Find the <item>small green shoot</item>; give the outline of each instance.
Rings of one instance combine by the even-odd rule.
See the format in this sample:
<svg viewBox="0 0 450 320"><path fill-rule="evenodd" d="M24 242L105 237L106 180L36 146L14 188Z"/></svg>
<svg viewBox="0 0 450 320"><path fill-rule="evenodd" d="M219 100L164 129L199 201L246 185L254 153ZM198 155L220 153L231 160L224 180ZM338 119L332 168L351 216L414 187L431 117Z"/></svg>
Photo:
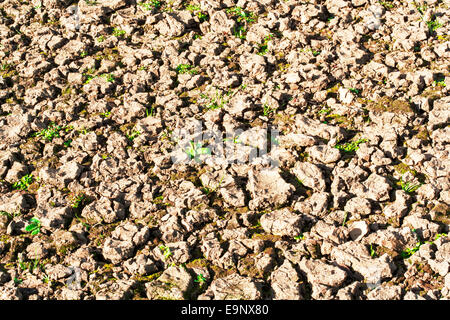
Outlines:
<svg viewBox="0 0 450 320"><path fill-rule="evenodd" d="M414 183L410 181L406 182L402 180L404 179L400 179L400 185L403 191L404 191L408 193L412 193L416 191L422 184L423 183Z"/></svg>
<svg viewBox="0 0 450 320"><path fill-rule="evenodd" d="M147 2L142 2L138 3L138 5L143 7L146 10L151 11L153 9L157 9L161 7L161 2L157 0L151 0Z"/></svg>
<svg viewBox="0 0 450 320"><path fill-rule="evenodd" d="M263 107L263 115L267 117L268 116L272 114L273 114L276 109L271 107L267 104L264 104Z"/></svg>
<svg viewBox="0 0 450 320"><path fill-rule="evenodd" d="M227 13L232 15L233 17L237 17L237 22L245 21L248 23L254 22L256 18L256 16L254 13L243 10L241 7L234 7L226 10Z"/></svg>
<svg viewBox="0 0 450 320"><path fill-rule="evenodd" d="M199 275L198 273L196 280L195 278L194 282L199 283L199 286L202 287L206 281L206 278L200 273Z"/></svg>
<svg viewBox="0 0 450 320"><path fill-rule="evenodd" d="M238 38L245 40L246 38L246 30L243 26L240 26L236 28L235 26L233 29L233 35Z"/></svg>
<svg viewBox="0 0 450 320"><path fill-rule="evenodd" d="M33 180L33 175L29 174L28 174L24 176L19 180L20 181L15 182L12 186L13 189L18 190L27 190L30 185L32 184Z"/></svg>
<svg viewBox="0 0 450 320"><path fill-rule="evenodd" d="M164 255L164 259L166 260L171 256L172 256L173 253L171 252L170 248L164 245L160 245L159 248L163 254Z"/></svg>
<svg viewBox="0 0 450 320"><path fill-rule="evenodd" d="M115 27L114 29L113 27L113 33L112 33L115 37L119 38L125 36L126 32L126 31L119 29Z"/></svg>
<svg viewBox="0 0 450 320"><path fill-rule="evenodd" d="M192 140L189 144L189 145L185 150L185 152L189 155L190 159L196 159L201 155L207 154L211 154L211 150L212 149L203 147L202 143L200 142L194 143Z"/></svg>
<svg viewBox="0 0 450 320"><path fill-rule="evenodd" d="M134 142L133 141L136 137L140 135L140 131L136 130L134 130L130 133L132 134L126 135L130 142Z"/></svg>
<svg viewBox="0 0 450 320"><path fill-rule="evenodd" d="M176 67L176 69L177 73L182 74L188 73L192 75L194 75L198 73L198 71L192 66L188 64L181 64Z"/></svg>
<svg viewBox="0 0 450 320"><path fill-rule="evenodd" d="M335 148L345 152L350 153L355 151L359 149L359 145L363 143L367 142L367 139L359 139L356 141L352 142L343 144L339 144L335 145Z"/></svg>
<svg viewBox="0 0 450 320"><path fill-rule="evenodd" d="M60 137L59 132L61 129L62 131L62 127L58 125L58 126L54 123L53 122L45 129L44 129L39 132L35 133L34 136L39 137L45 137L43 138L50 142L56 137Z"/></svg>
<svg viewBox="0 0 450 320"><path fill-rule="evenodd" d="M37 218L33 217L30 221L30 225L29 223L25 228L26 231L31 233L31 235L36 235L40 233L41 223Z"/></svg>

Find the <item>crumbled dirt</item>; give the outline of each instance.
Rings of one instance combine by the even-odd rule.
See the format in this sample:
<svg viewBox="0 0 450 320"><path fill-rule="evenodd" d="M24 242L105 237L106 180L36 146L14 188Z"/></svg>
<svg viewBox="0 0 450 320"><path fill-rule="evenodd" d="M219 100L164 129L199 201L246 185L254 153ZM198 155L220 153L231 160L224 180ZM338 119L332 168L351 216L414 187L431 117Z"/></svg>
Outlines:
<svg viewBox="0 0 450 320"><path fill-rule="evenodd" d="M239 0L173 0L5 0L0 3L0 300L73 299L77 300L112 299L346 299L351 300L450 299L450 186L449 173L450 3L446 0L313 0L309 1Z"/></svg>

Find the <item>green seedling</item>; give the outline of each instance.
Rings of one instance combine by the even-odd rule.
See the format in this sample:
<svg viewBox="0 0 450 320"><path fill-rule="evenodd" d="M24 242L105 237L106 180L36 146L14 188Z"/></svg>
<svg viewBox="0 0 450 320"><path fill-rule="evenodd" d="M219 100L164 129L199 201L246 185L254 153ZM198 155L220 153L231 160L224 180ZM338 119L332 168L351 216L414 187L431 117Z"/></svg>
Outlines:
<svg viewBox="0 0 450 320"><path fill-rule="evenodd" d="M207 154L211 154L211 150L212 149L203 147L201 142L194 143L192 140L189 145L185 150L185 152L189 155L190 159L196 159L201 155Z"/></svg>
<svg viewBox="0 0 450 320"><path fill-rule="evenodd" d="M234 143L235 144L241 143L241 141L239 139L239 135L235 135L237 136L234 136L231 138L232 137L228 138L224 138L223 141L230 141Z"/></svg>
<svg viewBox="0 0 450 320"><path fill-rule="evenodd" d="M353 152L359 149L359 145L362 143L368 142L367 141L367 139L359 139L359 140L349 143L341 144L337 144L335 147L335 148L343 151L349 153Z"/></svg>
<svg viewBox="0 0 450 320"><path fill-rule="evenodd" d="M14 277L14 283L17 285L21 283L22 283L23 280L21 279L16 278L18 277Z"/></svg>
<svg viewBox="0 0 450 320"><path fill-rule="evenodd" d="M342 225L343 226L345 226L346 223L348 218L348 214L346 211Z"/></svg>
<svg viewBox="0 0 450 320"><path fill-rule="evenodd" d="M68 147L66 148L70 147L71 143L72 143L72 139L69 139L63 143L65 147Z"/></svg>
<svg viewBox="0 0 450 320"><path fill-rule="evenodd" d="M102 43L105 39L104 35L102 35L98 37L97 40L99 43Z"/></svg>
<svg viewBox="0 0 450 320"><path fill-rule="evenodd" d="M203 192L208 195L213 193L217 191L217 189L219 189L225 177L224 175L220 180L218 184L218 185L213 188L210 188L206 186L203 186L202 189Z"/></svg>
<svg viewBox="0 0 450 320"><path fill-rule="evenodd" d="M43 138L50 142L56 137L60 137L59 132L61 129L62 131L62 127L58 125L58 126L54 123L53 122L46 128L48 129L44 129L39 132L35 133L34 136L39 137L45 137Z"/></svg>
<svg viewBox="0 0 450 320"><path fill-rule="evenodd" d="M201 273L199 274L198 274L196 279L193 281L199 283L199 286L202 287L206 281L206 279Z"/></svg>
<svg viewBox="0 0 450 320"><path fill-rule="evenodd" d="M151 0L147 2L142 2L138 4L138 5L143 7L144 9L149 11L153 9L157 9L161 7L161 2L157 0Z"/></svg>
<svg viewBox="0 0 450 320"><path fill-rule="evenodd" d="M200 98L201 97L205 99L208 99L210 100L210 103L204 108L208 110L213 110L221 108L227 103L228 103L228 101L223 94L222 94L218 91L216 91L215 96L211 99L207 96L204 94L200 94ZM230 92L226 94L226 96L230 96L231 93Z"/></svg>
<svg viewBox="0 0 450 320"><path fill-rule="evenodd" d="M374 249L372 244L370 244L370 256L373 258L377 257L376 256L376 251Z"/></svg>
<svg viewBox="0 0 450 320"><path fill-rule="evenodd" d="M133 130L131 134L127 135L127 137L132 143L133 141L136 137L140 135L140 131L136 130Z"/></svg>
<svg viewBox="0 0 450 320"><path fill-rule="evenodd" d="M417 242L415 247L413 248L407 248L403 251L401 253L401 257L404 259L409 258L411 256L421 248L419 247L423 244L420 240L419 242Z"/></svg>
<svg viewBox="0 0 450 320"><path fill-rule="evenodd" d="M99 114L103 117L108 118L111 114L111 112L110 111L106 111L106 112Z"/></svg>
<svg viewBox="0 0 450 320"><path fill-rule="evenodd" d="M85 195L86 194L80 193L73 198L71 202L71 207L77 209L75 208L79 208L87 199Z"/></svg>
<svg viewBox="0 0 450 320"><path fill-rule="evenodd" d="M192 75L194 75L198 73L198 72L193 66L186 64L181 64L176 67L176 69L177 73L182 74L188 73Z"/></svg>
<svg viewBox="0 0 450 320"><path fill-rule="evenodd" d="M116 28L113 28L113 35L118 38L121 37L123 37L126 33L126 31Z"/></svg>
<svg viewBox="0 0 450 320"><path fill-rule="evenodd" d="M246 36L246 30L243 26L240 26L236 28L235 26L233 29L233 35L238 38L245 40Z"/></svg>
<svg viewBox="0 0 450 320"><path fill-rule="evenodd" d="M406 182L402 180L404 179L400 179L400 185L403 191L404 191L408 193L412 193L416 191L422 184L423 183L414 183L410 181Z"/></svg>
<svg viewBox="0 0 450 320"><path fill-rule="evenodd" d="M426 23L428 27L430 32L434 32L435 31L439 28L443 26L444 25L435 20L429 20L431 21L427 21Z"/></svg>
<svg viewBox="0 0 450 320"><path fill-rule="evenodd" d="M359 95L360 94L360 90L354 88L350 88L349 91L356 95Z"/></svg>
<svg viewBox="0 0 450 320"><path fill-rule="evenodd" d="M263 115L266 116L270 116L268 115L273 114L276 109L272 108L267 104L264 104L263 107Z"/></svg>
<svg viewBox="0 0 450 320"><path fill-rule="evenodd" d="M165 260L169 258L173 254L170 249L170 248L164 245L160 245L159 248L163 254Z"/></svg>
<svg viewBox="0 0 450 320"><path fill-rule="evenodd" d="M40 233L41 223L37 218L33 217L30 221L30 225L29 223L25 228L26 231L31 233L31 235L36 235Z"/></svg>
<svg viewBox="0 0 450 320"><path fill-rule="evenodd" d="M146 110L146 117L153 117L155 113L155 108L153 105L150 109L150 111L147 107Z"/></svg>
<svg viewBox="0 0 450 320"><path fill-rule="evenodd" d="M33 180L33 175L29 174L28 174L24 176L19 180L20 181L15 182L12 186L13 189L20 190L27 190L30 185L32 184Z"/></svg>
<svg viewBox="0 0 450 320"><path fill-rule="evenodd" d="M18 211L15 211L11 213L4 211L0 211L0 215L6 216L10 219L13 219L18 216L21 215L21 211L20 210L16 210Z"/></svg>
<svg viewBox="0 0 450 320"><path fill-rule="evenodd" d="M445 80L439 80L441 81L435 80L433 82L433 86L437 86L446 87Z"/></svg>
<svg viewBox="0 0 450 320"><path fill-rule="evenodd" d="M294 236L294 239L298 241L303 240L305 240L305 236L302 234L301 234L297 236Z"/></svg>
<svg viewBox="0 0 450 320"><path fill-rule="evenodd" d="M381 5L387 9L390 9L394 7L395 6L391 3L384 1L378 1L380 5Z"/></svg>
<svg viewBox="0 0 450 320"><path fill-rule="evenodd" d="M115 79L114 75L110 74L102 74L101 76L107 79L105 80L108 82L114 82L115 80Z"/></svg>
<svg viewBox="0 0 450 320"><path fill-rule="evenodd" d="M272 39L272 35L269 35L265 37L263 42L259 45L258 54L261 55L265 55L268 51L268 42Z"/></svg>
<svg viewBox="0 0 450 320"><path fill-rule="evenodd" d="M228 9L227 8L227 13L233 15L231 16L237 17L237 20L238 22L245 21L249 23L254 22L256 18L256 16L254 13L243 10L241 7L236 7Z"/></svg>
<svg viewBox="0 0 450 320"><path fill-rule="evenodd" d="M80 54L81 57L83 58L87 56L88 54L88 52L86 51L82 51Z"/></svg>

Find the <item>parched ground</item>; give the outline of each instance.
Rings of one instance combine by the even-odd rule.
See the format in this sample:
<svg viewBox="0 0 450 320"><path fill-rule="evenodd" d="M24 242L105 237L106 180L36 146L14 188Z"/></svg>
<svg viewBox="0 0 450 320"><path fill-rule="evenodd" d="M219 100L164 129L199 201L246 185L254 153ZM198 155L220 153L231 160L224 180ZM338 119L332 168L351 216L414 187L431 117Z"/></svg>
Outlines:
<svg viewBox="0 0 450 320"><path fill-rule="evenodd" d="M340 299L450 299L449 177L450 51L449 0L386 1L366 0L213 1L99 0L3 0L0 9L0 299Z"/></svg>

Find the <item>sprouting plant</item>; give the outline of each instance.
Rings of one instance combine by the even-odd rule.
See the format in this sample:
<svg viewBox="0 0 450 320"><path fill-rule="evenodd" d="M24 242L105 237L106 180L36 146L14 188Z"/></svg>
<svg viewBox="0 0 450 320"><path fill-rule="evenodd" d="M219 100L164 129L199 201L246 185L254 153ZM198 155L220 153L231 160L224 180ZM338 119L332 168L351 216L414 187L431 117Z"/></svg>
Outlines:
<svg viewBox="0 0 450 320"><path fill-rule="evenodd" d="M105 39L104 35L100 35L97 39L98 42L101 43L105 40Z"/></svg>
<svg viewBox="0 0 450 320"><path fill-rule="evenodd" d="M145 10L149 10L149 11L153 9L157 9L161 7L161 2L157 0L151 0L147 2L140 2L138 5L142 6Z"/></svg>
<svg viewBox="0 0 450 320"><path fill-rule="evenodd" d="M243 39L247 38L246 37L246 30L243 26L239 26L239 27L236 28L235 26L233 29L233 35L238 38Z"/></svg>
<svg viewBox="0 0 450 320"><path fill-rule="evenodd" d="M4 211L0 211L0 215L2 215L6 216L11 219L12 219L20 215L21 215L21 213L20 209L17 210L11 213Z"/></svg>
<svg viewBox="0 0 450 320"><path fill-rule="evenodd" d="M434 19L433 21L433 19L426 22L426 23L428 27L430 32L434 32L435 31L439 28L443 26L444 25L438 22L438 21Z"/></svg>
<svg viewBox="0 0 450 320"><path fill-rule="evenodd" d="M155 111L155 107L153 106L152 105L149 111L149 108L146 108L146 117L150 117L154 116Z"/></svg>
<svg viewBox="0 0 450 320"><path fill-rule="evenodd" d="M114 75L110 74L102 74L101 76L106 78L106 81L109 82L114 82L115 80L115 79Z"/></svg>
<svg viewBox="0 0 450 320"><path fill-rule="evenodd" d="M108 118L111 114L111 112L109 111L107 111L100 114L102 117Z"/></svg>
<svg viewBox="0 0 450 320"><path fill-rule="evenodd" d="M113 27L113 35L119 38L119 37L123 37L126 33L126 31L119 29L115 27L114 29Z"/></svg>
<svg viewBox="0 0 450 320"><path fill-rule="evenodd" d="M88 54L88 52L86 51L82 51L80 54L81 57L83 58L87 56Z"/></svg>
<svg viewBox="0 0 450 320"><path fill-rule="evenodd" d="M130 133L132 134L127 135L127 137L132 143L133 141L136 137L140 135L140 131L136 130L134 130Z"/></svg>
<svg viewBox="0 0 450 320"><path fill-rule="evenodd" d="M239 139L239 135L235 135L235 136L228 138L224 138L223 141L230 141L234 143L235 144L241 143L241 141Z"/></svg>
<svg viewBox="0 0 450 320"><path fill-rule="evenodd" d="M83 193L79 193L79 194L72 198L71 203L71 207L74 208L79 208L86 200L87 199L85 194Z"/></svg>
<svg viewBox="0 0 450 320"><path fill-rule="evenodd" d="M59 132L61 129L62 131L62 127L58 125L58 127L55 123L51 122L47 128L42 130L41 131L34 134L34 136L39 137L45 137L43 138L50 142L56 137L60 137Z"/></svg>
<svg viewBox="0 0 450 320"><path fill-rule="evenodd" d="M381 3L379 4L381 5L387 9L390 9L394 7L394 5L393 4L386 1L383 1L381 0L377 2Z"/></svg>
<svg viewBox="0 0 450 320"><path fill-rule="evenodd" d="M322 108L322 109L318 111L319 116L321 114L328 114L332 112L332 109L330 108Z"/></svg>
<svg viewBox="0 0 450 320"><path fill-rule="evenodd" d="M316 50L312 49L311 51L314 57L318 56L319 54L320 56L321 51Z"/></svg>
<svg viewBox="0 0 450 320"><path fill-rule="evenodd" d="M245 21L249 23L254 22L256 17L254 13L243 10L241 7L232 7L234 8L227 9L227 13L233 15L231 16L237 17L237 21L240 22L244 20Z"/></svg>
<svg viewBox="0 0 450 320"><path fill-rule="evenodd" d="M350 88L349 91L356 95L359 95L360 94L360 90L354 88Z"/></svg>
<svg viewBox="0 0 450 320"><path fill-rule="evenodd" d="M374 249L372 244L371 243L369 248L370 252L370 256L373 258L375 258L377 254L376 253L375 249Z"/></svg>
<svg viewBox="0 0 450 320"><path fill-rule="evenodd" d="M446 87L445 80L434 80L433 82L433 86L437 86Z"/></svg>
<svg viewBox="0 0 450 320"><path fill-rule="evenodd" d="M268 49L268 42L272 39L272 35L271 34L267 36L266 36L263 41L259 46L258 53L259 55L263 55L267 53Z"/></svg>
<svg viewBox="0 0 450 320"><path fill-rule="evenodd" d="M17 285L21 283L22 283L23 280L16 277L14 277L14 283Z"/></svg>
<svg viewBox="0 0 450 320"><path fill-rule="evenodd" d="M415 247L411 248L407 248L403 251L401 253L401 257L405 259L410 257L411 256L421 248L419 247L423 244L420 240L419 242L417 242Z"/></svg>
<svg viewBox="0 0 450 320"><path fill-rule="evenodd" d="M422 184L423 183L414 183L410 181L404 182L402 177L400 180L400 185L403 191L408 192L406 193L411 193L416 191Z"/></svg>
<svg viewBox="0 0 450 320"><path fill-rule="evenodd" d="M346 211L342 225L343 226L345 226L346 223L348 218L348 214Z"/></svg>
<svg viewBox="0 0 450 320"><path fill-rule="evenodd" d="M170 248L164 245L160 245L159 248L163 254L165 259L167 259L171 256L172 256L173 253L171 252Z"/></svg>
<svg viewBox="0 0 450 320"><path fill-rule="evenodd" d="M198 73L198 71L192 66L188 64L179 64L176 68L177 73L182 74L188 73L194 75Z"/></svg>
<svg viewBox="0 0 450 320"><path fill-rule="evenodd" d="M271 107L267 104L265 103L263 106L263 112L264 116L268 116L273 113L276 109L275 109Z"/></svg>
<svg viewBox="0 0 450 320"><path fill-rule="evenodd" d="M197 12L197 17L199 18L200 22L206 21L208 17L208 14L201 11L201 10L200 6L196 5L186 5L185 9L193 13Z"/></svg>
<svg viewBox="0 0 450 320"><path fill-rule="evenodd" d="M198 274L196 279L193 281L199 283L199 286L202 287L206 281L206 279L201 273L199 274Z"/></svg>
<svg viewBox="0 0 450 320"><path fill-rule="evenodd" d="M215 187L211 188L207 187L208 186L203 186L202 189L203 192L208 195L217 191L217 189L219 189L225 177L224 175L220 180L218 184Z"/></svg>
<svg viewBox="0 0 450 320"><path fill-rule="evenodd" d="M72 139L69 139L63 143L65 147L68 147L66 148L70 147L71 143L72 143Z"/></svg>
<svg viewBox="0 0 450 320"><path fill-rule="evenodd" d="M357 139L359 140L350 143L340 144L335 145L335 149L336 148L345 152L353 152L359 149L359 145L362 143L367 142L367 139Z"/></svg>
<svg viewBox="0 0 450 320"><path fill-rule="evenodd" d="M28 224L25 228L25 229L27 232L31 232L31 235L35 235L40 233L41 223L37 218L34 217L30 219L30 224Z"/></svg>
<svg viewBox="0 0 450 320"><path fill-rule="evenodd" d="M304 238L306 237L302 234L301 234L297 236L294 236L294 239L298 241L306 239Z"/></svg>
<svg viewBox="0 0 450 320"><path fill-rule="evenodd" d="M32 184L33 180L33 175L29 174L28 174L24 176L20 179L20 180L14 183L13 182L12 188L18 190L27 190L30 185Z"/></svg>
<svg viewBox="0 0 450 320"><path fill-rule="evenodd" d="M216 90L215 96L214 97L210 99L205 94L201 94L199 95L203 98L209 99L210 101L210 103L204 108L208 110L213 110L221 108L227 103L228 103L228 101L224 95L218 91ZM229 91L226 95L226 96L230 96L231 94Z"/></svg>
<svg viewBox="0 0 450 320"><path fill-rule="evenodd" d="M195 12L196 11L201 10L200 6L196 5L186 5L185 9L186 7L186 11L187 10L191 12Z"/></svg>
<svg viewBox="0 0 450 320"><path fill-rule="evenodd" d="M201 142L193 143L195 142L191 141L185 151L190 157L190 159L195 159L199 157L201 155L207 154L211 154L211 149L203 146Z"/></svg>

